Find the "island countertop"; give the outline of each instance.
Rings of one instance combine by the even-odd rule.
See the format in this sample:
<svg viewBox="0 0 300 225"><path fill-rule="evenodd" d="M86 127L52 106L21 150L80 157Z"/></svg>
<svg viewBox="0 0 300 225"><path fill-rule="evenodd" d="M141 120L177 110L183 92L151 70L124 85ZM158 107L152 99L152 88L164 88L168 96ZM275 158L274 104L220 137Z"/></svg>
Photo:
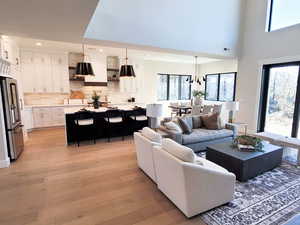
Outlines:
<svg viewBox="0 0 300 225"><path fill-rule="evenodd" d="M85 109L89 111L96 112L105 112L109 109L111 108L107 107L100 107L97 109L92 108L94 107L86 107L80 106L82 107L69 107L64 109L64 113L67 114L73 114L84 108ZM126 111L133 110L135 106L144 108L147 106L144 104L128 104L126 105L111 105L111 107L116 107L117 109Z"/></svg>

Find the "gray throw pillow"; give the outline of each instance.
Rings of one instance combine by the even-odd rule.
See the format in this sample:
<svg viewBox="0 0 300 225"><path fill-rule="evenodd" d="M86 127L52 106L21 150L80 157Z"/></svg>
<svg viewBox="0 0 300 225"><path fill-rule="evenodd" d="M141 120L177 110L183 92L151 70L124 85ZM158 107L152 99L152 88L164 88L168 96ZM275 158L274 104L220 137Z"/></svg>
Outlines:
<svg viewBox="0 0 300 225"><path fill-rule="evenodd" d="M192 133L192 125L191 127L187 119L188 118L178 118L178 123L180 126L184 134L188 134Z"/></svg>
<svg viewBox="0 0 300 225"><path fill-rule="evenodd" d="M193 129L197 129L202 127L202 123L201 118L200 116L194 116L192 117L193 125Z"/></svg>
<svg viewBox="0 0 300 225"><path fill-rule="evenodd" d="M193 129L193 117L191 116L183 116L185 117L181 117L185 119L191 129Z"/></svg>

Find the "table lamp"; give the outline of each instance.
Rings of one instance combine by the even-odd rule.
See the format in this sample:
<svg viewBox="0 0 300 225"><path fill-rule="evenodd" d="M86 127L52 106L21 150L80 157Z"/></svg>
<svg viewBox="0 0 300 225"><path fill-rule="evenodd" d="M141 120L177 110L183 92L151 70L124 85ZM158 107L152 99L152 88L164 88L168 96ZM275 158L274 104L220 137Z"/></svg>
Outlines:
<svg viewBox="0 0 300 225"><path fill-rule="evenodd" d="M150 128L154 128L154 129L158 128L160 124L159 123L159 117L161 117L162 116L163 106L162 104L147 104L146 109L146 116L150 118L149 120L149 124L148 124Z"/></svg>
<svg viewBox="0 0 300 225"><path fill-rule="evenodd" d="M230 101L232 102L226 102L226 108L229 112L229 123L232 123L234 119L234 112L239 111L239 102L235 101Z"/></svg>

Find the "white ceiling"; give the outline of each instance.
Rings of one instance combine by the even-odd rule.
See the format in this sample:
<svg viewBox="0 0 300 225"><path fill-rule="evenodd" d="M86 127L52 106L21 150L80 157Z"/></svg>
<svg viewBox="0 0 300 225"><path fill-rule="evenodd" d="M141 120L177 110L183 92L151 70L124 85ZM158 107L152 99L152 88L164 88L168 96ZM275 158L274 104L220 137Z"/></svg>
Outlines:
<svg viewBox="0 0 300 225"><path fill-rule="evenodd" d="M82 39L87 26L94 12L99 0L1 0L0 5L0 34L10 35L42 39L75 42L80 42Z"/></svg>
<svg viewBox="0 0 300 225"><path fill-rule="evenodd" d="M120 0L101 0L97 7L85 34L85 38L110 43L122 43L123 45L144 46L158 48L168 50L173 50L189 52L205 55L232 57L236 56L239 38L239 34L241 7L242 0L186 0ZM224 47L230 49L230 51L224 51Z"/></svg>
<svg viewBox="0 0 300 225"><path fill-rule="evenodd" d="M47 51L51 51L56 52L54 51L75 52L82 52L82 44L77 44L65 42L50 41L37 39L32 39L16 37L12 38L19 44L20 48L27 49L35 49ZM194 63L194 59L193 56L167 53L151 51L131 49L128 49L128 54L129 58L136 58L145 60L162 61L168 62L187 63ZM85 48L89 51L100 51L104 54L108 56L118 56L124 59L125 55L125 49L123 48L110 47L97 45L86 45ZM198 57L198 63L200 64L212 62L220 60L220 59L204 57ZM36 43L40 42L43 46L37 46Z"/></svg>

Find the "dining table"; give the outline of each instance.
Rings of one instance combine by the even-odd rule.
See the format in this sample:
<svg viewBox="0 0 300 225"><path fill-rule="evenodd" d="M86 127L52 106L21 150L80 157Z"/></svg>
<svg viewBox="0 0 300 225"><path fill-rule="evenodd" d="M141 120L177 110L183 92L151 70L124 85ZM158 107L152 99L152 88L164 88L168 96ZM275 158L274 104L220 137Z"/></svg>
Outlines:
<svg viewBox="0 0 300 225"><path fill-rule="evenodd" d="M181 116L183 115L181 114L188 114L188 111L192 109L192 106L186 105L179 105L177 106L173 105L169 105L171 106L167 106L170 108L178 111L178 115Z"/></svg>

